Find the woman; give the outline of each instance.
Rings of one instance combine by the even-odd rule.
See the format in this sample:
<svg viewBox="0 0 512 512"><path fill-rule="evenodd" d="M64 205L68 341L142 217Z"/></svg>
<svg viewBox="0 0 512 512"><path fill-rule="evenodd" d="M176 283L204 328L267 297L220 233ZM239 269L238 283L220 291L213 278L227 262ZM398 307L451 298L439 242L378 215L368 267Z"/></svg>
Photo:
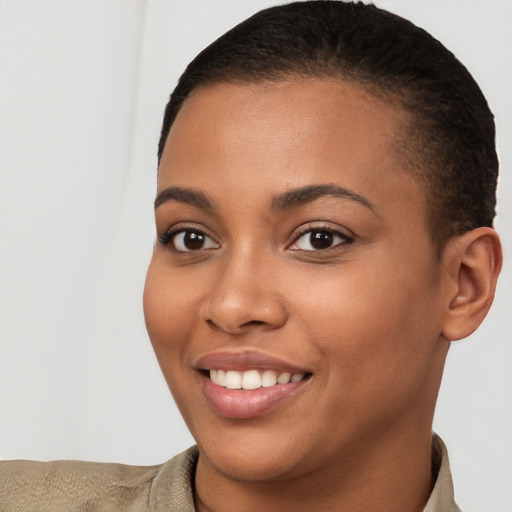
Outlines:
<svg viewBox="0 0 512 512"><path fill-rule="evenodd" d="M148 273L144 300L147 326L160 366L199 448L161 466L147 470L67 466L50 470L53 480L76 484L87 473L96 483L78 495L80 501L129 505L205 510L458 510L453 500L447 458L441 440L431 437L432 417L449 342L469 335L482 321L490 305L501 263L500 243L492 227L497 169L492 116L480 91L462 66L440 45L411 24L370 6L315 2L281 7L261 13L221 38L198 57L186 71L167 108L159 150L160 165L155 206L158 241ZM36 468L29 495L36 496L41 488L41 468Z"/></svg>

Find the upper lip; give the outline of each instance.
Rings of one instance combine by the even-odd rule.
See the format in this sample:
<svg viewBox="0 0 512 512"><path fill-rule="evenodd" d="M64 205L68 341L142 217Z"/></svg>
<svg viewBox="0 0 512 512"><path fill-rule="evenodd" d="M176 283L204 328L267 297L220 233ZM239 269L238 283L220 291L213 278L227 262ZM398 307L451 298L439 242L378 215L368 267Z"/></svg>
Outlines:
<svg viewBox="0 0 512 512"><path fill-rule="evenodd" d="M233 351L224 350L210 353L200 357L194 362L193 367L198 370L220 369L227 370L243 371L251 369L265 369L295 374L302 373L312 373L307 368L300 367L273 356L255 350Z"/></svg>

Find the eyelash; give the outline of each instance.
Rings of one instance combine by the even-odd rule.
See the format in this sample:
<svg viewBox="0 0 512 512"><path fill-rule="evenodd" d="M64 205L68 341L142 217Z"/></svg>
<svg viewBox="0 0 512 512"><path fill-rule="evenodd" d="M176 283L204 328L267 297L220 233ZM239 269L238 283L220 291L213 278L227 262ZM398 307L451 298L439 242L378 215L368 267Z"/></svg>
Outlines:
<svg viewBox="0 0 512 512"><path fill-rule="evenodd" d="M290 250L309 253L324 252L331 250L343 245L354 243L354 237L328 226L313 226L309 224L300 229L295 236L293 242L286 248ZM165 247L169 247L174 251L178 253L191 253L215 249L221 246L202 230L194 227L182 227L177 229L173 229L165 232L158 238L158 244ZM306 234L312 236L313 232L340 238L339 242L324 248L320 248L306 249L298 247L294 247ZM211 247L185 250L181 250L176 247L176 239L181 234L185 235L187 233L194 233L200 237L204 237L203 240L210 240L217 247ZM319 239L320 243L323 240Z"/></svg>
<svg viewBox="0 0 512 512"><path fill-rule="evenodd" d="M300 229L296 235L293 242L288 248L289 250L300 251L310 253L321 252L325 252L336 248L343 245L354 243L354 237L340 230L334 229L332 227L323 225L313 226L310 224ZM309 249L293 248L306 234L321 233L339 237L341 241L327 248L307 250Z"/></svg>
<svg viewBox="0 0 512 512"><path fill-rule="evenodd" d="M208 235L202 230L194 227L181 227L181 228L170 230L165 232L160 236L158 238L158 244L165 247L170 247L174 251L178 253L191 253L214 249L218 247L200 248L196 250L192 249L186 250L181 250L176 247L176 239L180 234L193 233L200 237L212 241L216 246L220 245L216 242Z"/></svg>

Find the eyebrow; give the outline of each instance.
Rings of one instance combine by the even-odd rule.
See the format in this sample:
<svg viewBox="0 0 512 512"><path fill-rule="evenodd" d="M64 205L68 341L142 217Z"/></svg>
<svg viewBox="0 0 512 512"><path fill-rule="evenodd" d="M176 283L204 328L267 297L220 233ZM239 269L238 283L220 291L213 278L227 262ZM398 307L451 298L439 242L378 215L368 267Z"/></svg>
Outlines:
<svg viewBox="0 0 512 512"><path fill-rule="evenodd" d="M158 193L153 204L155 209L164 203L170 201L175 201L184 204L190 205L205 210L213 210L213 202L203 193L192 189L177 187L169 187Z"/></svg>
<svg viewBox="0 0 512 512"><path fill-rule="evenodd" d="M273 197L271 201L271 209L279 211L283 211L299 207L325 197L339 197L357 202L374 211L373 205L367 198L338 185L330 184L317 184L302 187L286 191ZM205 210L214 210L214 204L204 193L192 189L179 187L169 187L160 192L155 199L154 204L155 209L164 203L170 201L175 201L184 204L190 205Z"/></svg>
<svg viewBox="0 0 512 512"><path fill-rule="evenodd" d="M271 202L272 209L280 211L291 209L307 204L321 198L328 197L338 197L351 200L361 204L374 212L374 206L367 198L338 185L330 184L319 184L317 185L310 185L287 191L274 197Z"/></svg>

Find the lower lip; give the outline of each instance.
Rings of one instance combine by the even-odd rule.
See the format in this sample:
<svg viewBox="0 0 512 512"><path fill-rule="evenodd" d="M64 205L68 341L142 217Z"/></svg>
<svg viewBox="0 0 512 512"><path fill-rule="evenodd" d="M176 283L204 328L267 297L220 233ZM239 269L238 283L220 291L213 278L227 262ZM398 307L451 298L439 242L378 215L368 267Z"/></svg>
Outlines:
<svg viewBox="0 0 512 512"><path fill-rule="evenodd" d="M304 379L300 381L287 384L279 384L269 387L263 387L253 390L235 390L216 385L206 375L201 375L203 390L204 395L215 412L224 417L242 419L250 419L261 415L283 404L288 400L295 396L309 379Z"/></svg>

